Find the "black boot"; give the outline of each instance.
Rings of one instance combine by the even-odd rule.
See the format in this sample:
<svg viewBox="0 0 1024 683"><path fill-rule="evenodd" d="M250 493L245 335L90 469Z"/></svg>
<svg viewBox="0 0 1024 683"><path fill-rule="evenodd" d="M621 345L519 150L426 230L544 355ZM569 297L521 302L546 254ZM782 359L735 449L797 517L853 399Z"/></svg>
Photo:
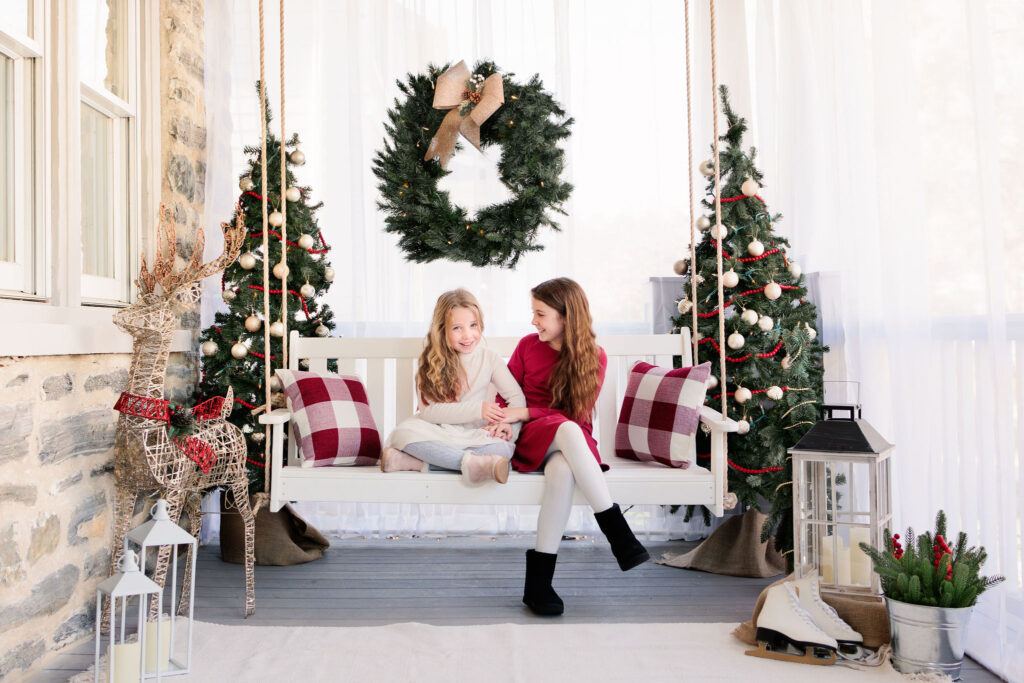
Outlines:
<svg viewBox="0 0 1024 683"><path fill-rule="evenodd" d="M617 503L610 508L594 515L602 531L606 536L611 546L612 551L622 571L626 571L637 566L650 559L650 555L634 535L624 517Z"/></svg>
<svg viewBox="0 0 1024 683"><path fill-rule="evenodd" d="M529 549L526 553L526 574L523 601L536 615L549 616L561 615L564 610L564 603L554 590L551 585L557 554L544 553Z"/></svg>

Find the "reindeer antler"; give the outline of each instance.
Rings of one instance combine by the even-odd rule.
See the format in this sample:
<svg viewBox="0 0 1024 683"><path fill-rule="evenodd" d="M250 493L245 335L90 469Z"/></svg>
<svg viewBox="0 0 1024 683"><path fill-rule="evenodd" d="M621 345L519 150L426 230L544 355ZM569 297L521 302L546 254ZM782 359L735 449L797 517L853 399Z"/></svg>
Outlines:
<svg viewBox="0 0 1024 683"><path fill-rule="evenodd" d="M156 256L152 272L148 271L145 256L141 258L140 274L137 284L144 293L155 291L156 284L160 284L165 294L169 294L186 284L197 281L221 271L237 258L246 234L241 211L236 211L236 219L234 227L226 222L221 224L224 236L224 249L221 255L209 263L201 264L205 245L204 230L200 226L197 230L191 257L183 270L175 274L174 269L176 250L176 229L174 220L169 208L161 204L157 239ZM165 239L169 245L166 257L163 252L162 244Z"/></svg>

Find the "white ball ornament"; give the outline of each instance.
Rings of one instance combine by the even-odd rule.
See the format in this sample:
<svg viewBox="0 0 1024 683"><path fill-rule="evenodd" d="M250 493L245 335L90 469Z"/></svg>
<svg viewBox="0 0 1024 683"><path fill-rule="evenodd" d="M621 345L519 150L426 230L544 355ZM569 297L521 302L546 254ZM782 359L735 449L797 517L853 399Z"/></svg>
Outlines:
<svg viewBox="0 0 1024 683"><path fill-rule="evenodd" d="M272 336L279 337L283 337L285 331L284 324L280 321L276 321L269 326L269 331Z"/></svg>
<svg viewBox="0 0 1024 683"><path fill-rule="evenodd" d="M335 275L335 270L330 267L326 267L324 273L324 277L325 281L329 282L333 282Z"/></svg>
<svg viewBox="0 0 1024 683"><path fill-rule="evenodd" d="M254 187L254 182L250 177L246 176L239 179L239 189L245 192L251 191Z"/></svg>
<svg viewBox="0 0 1024 683"><path fill-rule="evenodd" d="M737 423L737 433L741 435L747 434L750 430L750 423L746 420L738 420Z"/></svg>
<svg viewBox="0 0 1024 683"><path fill-rule="evenodd" d="M284 279L290 272L289 268L286 263L280 262L273 267L273 274L276 278L280 279Z"/></svg>
<svg viewBox="0 0 1024 683"><path fill-rule="evenodd" d="M249 437L253 442L258 444L263 442L265 438L265 433L261 431L259 432L253 432Z"/></svg>
<svg viewBox="0 0 1024 683"><path fill-rule="evenodd" d="M711 226L711 221L709 217L701 215L703 216L698 217L695 223L697 229L702 232L708 230Z"/></svg>
<svg viewBox="0 0 1024 683"><path fill-rule="evenodd" d="M298 202L301 198L301 191L296 187L292 186L292 187L287 188L285 195L287 200L291 202Z"/></svg>
<svg viewBox="0 0 1024 683"><path fill-rule="evenodd" d="M213 356L218 352L218 345L213 341L205 341L201 346L201 351L203 355L208 357Z"/></svg>
<svg viewBox="0 0 1024 683"><path fill-rule="evenodd" d="M303 234L298 238L297 243L298 247L307 250L311 249L314 245L314 240L312 236L308 234Z"/></svg>
<svg viewBox="0 0 1024 683"><path fill-rule="evenodd" d="M749 325L753 325L757 323L759 318L758 314L755 310L751 309L745 309L740 317L742 321Z"/></svg>
<svg viewBox="0 0 1024 683"><path fill-rule="evenodd" d="M776 401L781 400L783 396L783 391L780 387L772 385L768 388L765 393L767 397L771 400Z"/></svg>
<svg viewBox="0 0 1024 683"><path fill-rule="evenodd" d="M276 392L282 390L282 385L280 379L276 375L272 375L270 379L270 387L272 391Z"/></svg>
<svg viewBox="0 0 1024 683"><path fill-rule="evenodd" d="M684 298L677 303L677 309L680 314L685 314L689 313L692 308L692 302L688 299Z"/></svg>
<svg viewBox="0 0 1024 683"><path fill-rule="evenodd" d="M760 256L764 253L765 249L763 243L756 239L754 239L748 244L747 249L748 253L752 256Z"/></svg>
<svg viewBox="0 0 1024 683"><path fill-rule="evenodd" d="M289 159L293 164L303 166L306 160L304 154L301 150L297 149L290 153Z"/></svg>
<svg viewBox="0 0 1024 683"><path fill-rule="evenodd" d="M269 224L274 227L279 227L283 225L284 221L284 215L278 211L274 211L269 214L268 219Z"/></svg>
<svg viewBox="0 0 1024 683"><path fill-rule="evenodd" d="M300 293L303 298L307 299L311 298L315 295L316 291L314 286L307 282L300 289Z"/></svg>
<svg viewBox="0 0 1024 683"><path fill-rule="evenodd" d="M241 359L247 356L248 352L248 348L244 344L240 342L236 342L231 349L231 353L233 357L237 359Z"/></svg>
<svg viewBox="0 0 1024 683"><path fill-rule="evenodd" d="M811 340L813 340L816 338L817 334L816 330L808 325L805 324L805 328L808 335Z"/></svg>
<svg viewBox="0 0 1024 683"><path fill-rule="evenodd" d="M325 325L320 325L315 328L315 332L316 336L323 337L327 337L330 331Z"/></svg>
<svg viewBox="0 0 1024 683"><path fill-rule="evenodd" d="M738 387L734 393L734 398L737 403L743 404L753 396L750 390L744 387Z"/></svg>
<svg viewBox="0 0 1024 683"><path fill-rule="evenodd" d="M774 322L772 318L768 316L761 316L757 323L760 330L764 332L770 332L774 327Z"/></svg>
<svg viewBox="0 0 1024 683"><path fill-rule="evenodd" d="M766 298L773 301L778 299L781 296L782 292L781 286L774 282L771 282L765 287L764 292Z"/></svg>
<svg viewBox="0 0 1024 683"><path fill-rule="evenodd" d="M730 270L724 273L722 279L723 286L728 288L735 287L739 282L739 276L734 270L730 269Z"/></svg>
<svg viewBox="0 0 1024 683"><path fill-rule="evenodd" d="M728 236L729 232L729 228L723 224L719 224L711 229L711 234L713 238L720 240L724 239Z"/></svg>
<svg viewBox="0 0 1024 683"><path fill-rule="evenodd" d="M718 386L719 382L715 375L709 375L707 380L706 385L708 389L714 389Z"/></svg>
<svg viewBox="0 0 1024 683"><path fill-rule="evenodd" d="M748 197L754 196L759 192L760 188L756 181L751 178L747 178L741 185L741 190L744 195Z"/></svg>
<svg viewBox="0 0 1024 683"><path fill-rule="evenodd" d="M790 262L788 269L789 273L794 279L799 278L802 273L801 267L795 262Z"/></svg>
<svg viewBox="0 0 1024 683"><path fill-rule="evenodd" d="M229 303L235 300L237 295L233 290L229 289L222 290L222 298L224 301Z"/></svg>
<svg viewBox="0 0 1024 683"><path fill-rule="evenodd" d="M241 267L246 270L252 270L256 265L257 261L256 256L249 252L245 252L240 255L238 261Z"/></svg>
<svg viewBox="0 0 1024 683"><path fill-rule="evenodd" d="M689 268L689 263L688 259L680 259L675 262L673 266L673 270L677 275L681 276L686 274Z"/></svg>
<svg viewBox="0 0 1024 683"><path fill-rule="evenodd" d="M727 340L727 344L731 349L736 350L741 349L745 343L745 339L741 333L734 332L728 336Z"/></svg>
<svg viewBox="0 0 1024 683"><path fill-rule="evenodd" d="M699 171L702 175L706 176L710 176L714 174L714 159L709 159L702 162L699 166Z"/></svg>
<svg viewBox="0 0 1024 683"><path fill-rule="evenodd" d="M261 325L261 321L259 317L255 315L249 315L246 319L244 324L246 329L250 332L256 332L260 329Z"/></svg>

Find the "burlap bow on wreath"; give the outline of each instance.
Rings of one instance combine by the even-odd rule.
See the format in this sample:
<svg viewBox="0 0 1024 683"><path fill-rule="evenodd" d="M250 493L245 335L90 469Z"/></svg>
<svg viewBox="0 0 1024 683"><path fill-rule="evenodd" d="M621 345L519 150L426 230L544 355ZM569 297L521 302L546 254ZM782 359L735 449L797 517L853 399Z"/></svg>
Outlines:
<svg viewBox="0 0 1024 683"><path fill-rule="evenodd" d="M438 159L442 168L447 169L448 162L454 153L459 132L477 149L482 152L480 141L480 127L504 102L502 75L495 72L485 78L478 74L473 75L463 60L446 71L437 79L432 108L451 110L445 117L430 142L423 160Z"/></svg>

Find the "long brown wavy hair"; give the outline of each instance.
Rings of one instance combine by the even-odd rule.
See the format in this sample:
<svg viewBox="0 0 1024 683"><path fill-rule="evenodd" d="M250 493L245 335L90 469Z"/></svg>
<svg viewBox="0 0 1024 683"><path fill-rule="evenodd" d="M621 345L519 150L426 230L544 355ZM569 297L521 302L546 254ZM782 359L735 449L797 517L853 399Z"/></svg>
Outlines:
<svg viewBox="0 0 1024 683"><path fill-rule="evenodd" d="M483 313L475 296L465 289L460 288L446 292L439 296L433 314L431 325L426 337L426 345L420 357L417 375L417 387L422 403L438 403L455 401L458 397L463 379L463 374L458 351L450 347L447 340L447 326L452 311L457 308L468 308L474 312L482 335L484 327Z"/></svg>
<svg viewBox="0 0 1024 683"><path fill-rule="evenodd" d="M579 284L568 278L556 278L544 282L531 290L532 296L558 312L562 319L564 328L562 345L559 358L550 375L549 386L552 396L552 407L563 411L572 419L588 423L600 389L600 353L587 298Z"/></svg>

